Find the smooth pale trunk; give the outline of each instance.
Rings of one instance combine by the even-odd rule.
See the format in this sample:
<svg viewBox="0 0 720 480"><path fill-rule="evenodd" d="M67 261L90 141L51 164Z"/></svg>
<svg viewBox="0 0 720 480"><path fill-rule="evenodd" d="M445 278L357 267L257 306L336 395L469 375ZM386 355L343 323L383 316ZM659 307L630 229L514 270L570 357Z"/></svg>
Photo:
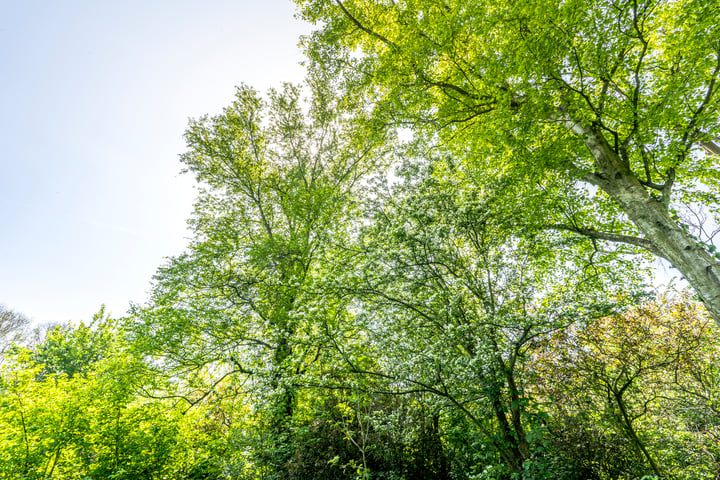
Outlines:
<svg viewBox="0 0 720 480"><path fill-rule="evenodd" d="M576 122L566 122L567 126L582 138L593 157L597 172L584 176L585 180L599 187L611 197L654 247L653 253L666 259L681 272L700 297L716 323L720 326L720 265L708 252L683 230L671 216L663 204L649 195L645 188L600 133L589 127L585 127Z"/></svg>

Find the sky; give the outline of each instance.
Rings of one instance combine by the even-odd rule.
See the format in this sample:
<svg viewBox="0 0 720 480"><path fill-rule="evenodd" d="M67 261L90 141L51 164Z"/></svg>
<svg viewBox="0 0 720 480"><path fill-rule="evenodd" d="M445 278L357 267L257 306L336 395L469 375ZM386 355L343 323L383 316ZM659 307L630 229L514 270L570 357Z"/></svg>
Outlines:
<svg viewBox="0 0 720 480"><path fill-rule="evenodd" d="M182 166L177 157L186 149L182 136L190 118L218 113L232 101L236 85L246 83L263 92L286 81L301 82L304 76L299 38L312 28L295 17L291 0L63 0L25 0L3 3L0 34L0 304L28 316L35 324L88 320L104 303L113 316L124 316L131 302L143 304L151 287L152 276L168 257L182 253L190 233L185 229L195 195L193 177L179 174Z"/></svg>

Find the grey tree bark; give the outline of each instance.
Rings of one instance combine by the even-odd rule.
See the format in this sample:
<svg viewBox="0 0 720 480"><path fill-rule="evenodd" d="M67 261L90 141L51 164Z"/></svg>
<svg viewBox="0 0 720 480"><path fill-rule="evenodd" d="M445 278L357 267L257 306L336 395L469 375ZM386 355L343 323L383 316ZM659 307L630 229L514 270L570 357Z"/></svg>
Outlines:
<svg viewBox="0 0 720 480"><path fill-rule="evenodd" d="M565 114L563 120L564 125L583 140L594 160L595 172L583 174L583 179L601 189L612 198L645 237L628 237L624 239L616 235L612 237L599 232L585 231L579 233L607 240L620 241L642 247L654 254L665 259L681 272L697 293L716 323L720 324L720 264L693 238L687 233L669 213L667 204L668 197L660 200L651 196L631 169L610 145L598 128L581 124L575 121ZM669 197L670 184L662 196Z"/></svg>

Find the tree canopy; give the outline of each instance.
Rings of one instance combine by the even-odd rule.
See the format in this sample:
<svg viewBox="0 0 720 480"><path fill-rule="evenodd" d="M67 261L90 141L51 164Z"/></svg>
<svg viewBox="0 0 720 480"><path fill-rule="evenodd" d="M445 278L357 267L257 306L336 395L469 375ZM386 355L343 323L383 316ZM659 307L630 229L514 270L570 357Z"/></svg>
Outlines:
<svg viewBox="0 0 720 480"><path fill-rule="evenodd" d="M714 141L720 132L717 76L720 72L720 32L716 20L720 8L711 1L522 1L505 3L405 1L401 2L298 0L303 17L322 26L306 40L313 61L344 68L347 86L370 102L380 125L406 126L452 152L471 168L508 175L524 186L526 202L516 214L522 224L533 218L540 227L568 231L599 241L624 243L666 259L686 277L716 319L720 321L720 283L712 238L701 238L704 228L690 212L714 216L718 205L717 145Z"/></svg>

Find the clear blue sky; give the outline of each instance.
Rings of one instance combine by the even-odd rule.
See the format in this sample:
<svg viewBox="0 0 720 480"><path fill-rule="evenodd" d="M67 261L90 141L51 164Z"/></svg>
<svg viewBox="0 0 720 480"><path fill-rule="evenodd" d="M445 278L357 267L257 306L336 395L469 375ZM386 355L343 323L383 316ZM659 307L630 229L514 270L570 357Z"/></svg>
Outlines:
<svg viewBox="0 0 720 480"><path fill-rule="evenodd" d="M234 86L244 82L262 91L283 81L301 82L303 75L298 38L311 28L294 18L291 0L63 0L25 0L3 4L0 30L0 302L40 323L88 319L104 302L114 316L123 316L130 302L144 302L154 272L167 257L181 252L189 235L185 229L195 195L192 178L180 174L178 156L184 149L182 135L189 117L217 113L232 101Z"/></svg>

